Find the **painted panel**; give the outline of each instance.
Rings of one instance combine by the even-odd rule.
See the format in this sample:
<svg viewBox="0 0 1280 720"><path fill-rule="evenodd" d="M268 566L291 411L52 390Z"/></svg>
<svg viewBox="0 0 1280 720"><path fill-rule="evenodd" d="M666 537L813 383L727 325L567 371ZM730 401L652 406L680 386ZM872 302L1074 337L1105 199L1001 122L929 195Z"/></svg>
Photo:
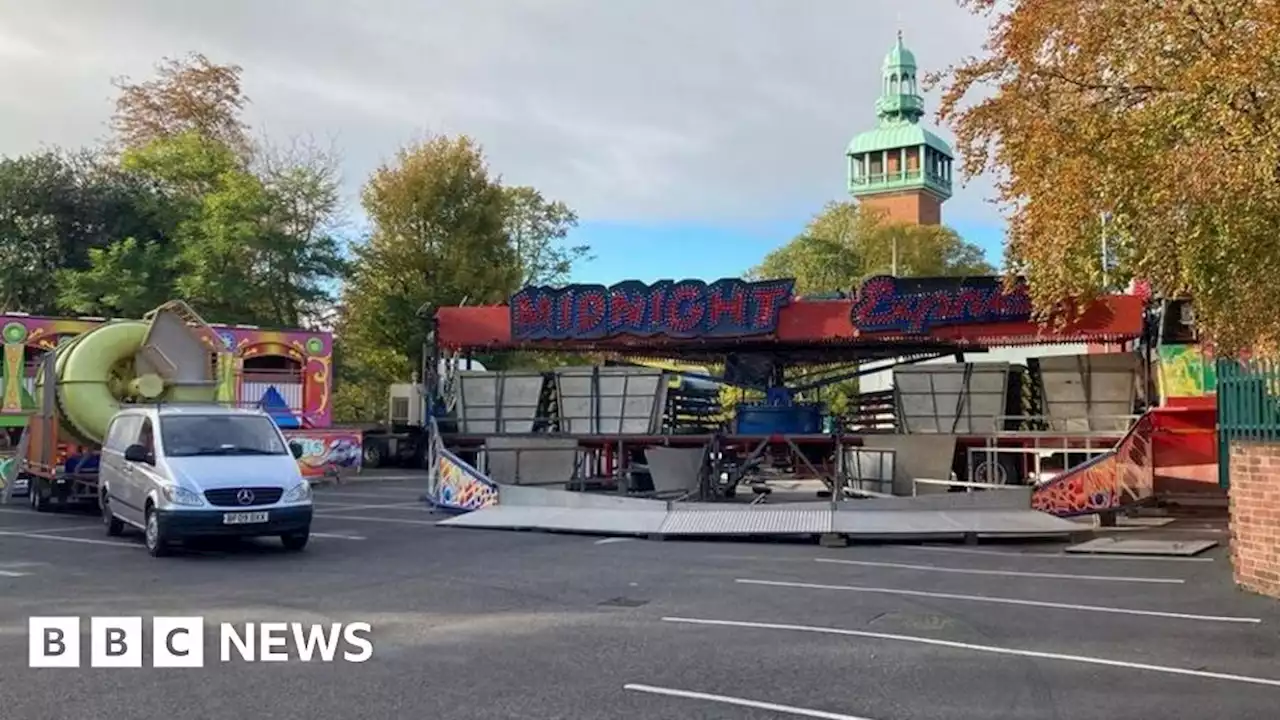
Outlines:
<svg viewBox="0 0 1280 720"><path fill-rule="evenodd" d="M1088 514L1117 508L1119 498L1116 480L1118 469L1117 455L1113 452L1098 457L1072 469L1036 489L1033 494L1032 503L1033 509L1063 517Z"/></svg>
<svg viewBox="0 0 1280 720"><path fill-rule="evenodd" d="M471 511L498 504L498 486L467 463L446 449L440 448L437 452L437 467L436 504L441 507L453 510Z"/></svg>
<svg viewBox="0 0 1280 720"><path fill-rule="evenodd" d="M1033 509L1063 517L1091 514L1120 508L1143 500L1151 496L1154 490L1154 483L1151 441L1154 425L1152 415L1148 413L1135 423L1113 452L1101 455L1064 472L1034 489L1032 499Z"/></svg>
<svg viewBox="0 0 1280 720"><path fill-rule="evenodd" d="M1216 364L1211 354L1198 345L1163 345L1158 350L1158 374L1159 390L1162 404L1172 397L1196 397L1216 393L1217 387Z"/></svg>
<svg viewBox="0 0 1280 720"><path fill-rule="evenodd" d="M296 444L302 446L303 454L297 461L304 477L317 478L338 474L343 475L357 471L361 467L362 449L362 434L356 430L326 429L304 429L300 430L283 430L284 434L291 444Z"/></svg>

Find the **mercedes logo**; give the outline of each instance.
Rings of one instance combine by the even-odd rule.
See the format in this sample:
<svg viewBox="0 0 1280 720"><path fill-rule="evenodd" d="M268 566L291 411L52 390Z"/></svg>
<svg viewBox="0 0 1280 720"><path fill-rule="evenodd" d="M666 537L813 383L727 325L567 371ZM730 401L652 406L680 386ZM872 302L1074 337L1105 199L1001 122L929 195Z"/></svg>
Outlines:
<svg viewBox="0 0 1280 720"><path fill-rule="evenodd" d="M237 501L242 505L250 505L254 500L254 493L248 489L240 489L236 496Z"/></svg>

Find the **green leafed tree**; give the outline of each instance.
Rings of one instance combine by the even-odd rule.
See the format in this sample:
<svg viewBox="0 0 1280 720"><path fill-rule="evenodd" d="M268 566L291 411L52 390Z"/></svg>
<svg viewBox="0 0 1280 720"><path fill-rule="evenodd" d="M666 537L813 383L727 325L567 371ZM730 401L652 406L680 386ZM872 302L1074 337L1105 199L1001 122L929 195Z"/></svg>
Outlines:
<svg viewBox="0 0 1280 720"><path fill-rule="evenodd" d="M761 263L749 272L750 277L762 279L787 277L795 278L798 293L820 293L854 289L868 276L892 273L896 261L898 276L954 276L991 274L995 270L985 260L981 248L966 242L953 230L947 227L886 222L882 213L850 201L830 203L810 221L800 235L767 255Z"/></svg>
<svg viewBox="0 0 1280 720"><path fill-rule="evenodd" d="M883 213L851 201L830 203L809 222L800 235L767 255L761 263L748 273L755 279L795 278L797 294L816 294L855 290L866 277L892 273L896 262L897 276L945 276L990 275L996 271L985 259L981 248L965 241L953 230L947 227L886 222ZM812 393L823 400L836 413L844 412L858 391L856 378L833 383ZM837 375L846 368L833 368L828 374Z"/></svg>
<svg viewBox="0 0 1280 720"><path fill-rule="evenodd" d="M81 269L64 268L57 272L57 300L62 309L75 314L137 317L173 298L176 265L173 251L165 242L129 237L104 247L90 249L88 267Z"/></svg>
<svg viewBox="0 0 1280 720"><path fill-rule="evenodd" d="M589 259L589 247L585 245L566 245L567 236L578 223L577 215L562 201L549 201L536 189L528 186L504 187L504 194L507 201L506 216L506 229L513 249L519 261L521 285L562 283L566 280L575 262Z"/></svg>
<svg viewBox="0 0 1280 720"><path fill-rule="evenodd" d="M349 420L378 419L386 415L386 390L389 383L406 380L422 363L420 350L426 337L428 313L434 308L448 305L501 303L521 281L520 265L507 233L508 195L491 175L479 146L469 137L434 136L400 149L394 160L375 170L363 189L362 203L373 229L366 242L355 249L355 265L342 294L343 316L338 330L344 358L335 404Z"/></svg>
<svg viewBox="0 0 1280 720"><path fill-rule="evenodd" d="M68 310L58 305L55 280L60 270L88 268L92 251L123 237L163 239L167 231L163 214L153 202L146 183L116 167L112 161L92 152L53 151L0 160L0 258L0 308L46 315Z"/></svg>
<svg viewBox="0 0 1280 720"><path fill-rule="evenodd" d="M258 175L262 178L270 203L267 221L271 229L261 270L264 282L277 290L267 298L269 313L288 326L303 326L328 314L334 302L333 280L345 277L348 269L340 236L343 226L343 218L338 157L333 150L326 151L309 142L296 141L287 147L265 146L259 154L261 165Z"/></svg>
<svg viewBox="0 0 1280 720"><path fill-rule="evenodd" d="M174 296L186 300L212 321L282 327L297 326L312 308L331 296L327 288L338 278L344 266L336 239L325 231L325 219L336 211L336 203L310 202L311 196L336 195L336 180L313 167L290 165L263 178L252 172L234 149L192 131L124 151L120 166L150 189L148 202L156 206L168 232L164 237L125 237L91 254L85 268L64 268L59 275L59 300L62 306L80 313L132 316Z"/></svg>

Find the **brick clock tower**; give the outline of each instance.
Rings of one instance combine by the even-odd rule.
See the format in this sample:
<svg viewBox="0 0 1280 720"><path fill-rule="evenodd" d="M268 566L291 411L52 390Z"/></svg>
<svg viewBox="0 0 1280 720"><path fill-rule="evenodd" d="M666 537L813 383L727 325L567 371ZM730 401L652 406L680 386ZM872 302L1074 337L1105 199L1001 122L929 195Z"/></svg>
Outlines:
<svg viewBox="0 0 1280 720"><path fill-rule="evenodd" d="M875 105L879 127L855 136L847 147L849 192L866 206L884 210L888 221L921 224L941 224L941 206L951 195L953 155L947 143L919 123L925 111L923 99L918 93L917 66L914 56L903 44L902 35L899 31L897 41L883 61L881 94Z"/></svg>

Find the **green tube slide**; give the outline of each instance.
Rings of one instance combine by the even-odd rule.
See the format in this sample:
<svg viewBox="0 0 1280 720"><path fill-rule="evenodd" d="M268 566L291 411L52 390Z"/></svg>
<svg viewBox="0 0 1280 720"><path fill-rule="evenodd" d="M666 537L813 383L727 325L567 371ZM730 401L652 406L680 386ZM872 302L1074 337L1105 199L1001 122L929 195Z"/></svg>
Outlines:
<svg viewBox="0 0 1280 720"><path fill-rule="evenodd" d="M157 375L136 372L135 359L142 348L151 325L150 321L118 320L105 323L63 343L56 350L54 365L57 408L63 433L85 444L101 445L112 416L126 403L134 404L214 402L216 390L212 385L170 385ZM37 398L46 379L42 370L37 380Z"/></svg>

